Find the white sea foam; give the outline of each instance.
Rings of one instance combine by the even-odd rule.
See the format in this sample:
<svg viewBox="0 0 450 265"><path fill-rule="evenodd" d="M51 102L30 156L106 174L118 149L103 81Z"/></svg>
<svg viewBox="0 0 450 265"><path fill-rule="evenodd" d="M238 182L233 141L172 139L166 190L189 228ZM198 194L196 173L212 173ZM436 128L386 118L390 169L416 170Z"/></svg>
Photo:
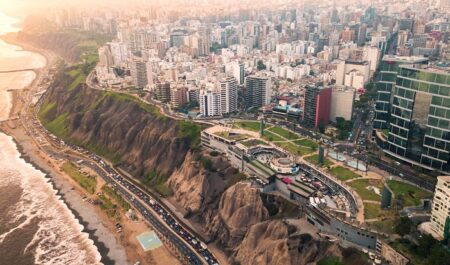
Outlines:
<svg viewBox="0 0 450 265"><path fill-rule="evenodd" d="M35 252L35 264L100 264L101 257L93 241L89 238L87 233L81 232L84 228L78 221L67 206L56 193L57 192L43 173L20 158L20 154L17 149L11 137L4 134L0 134L0 173L0 182L9 178L10 185L13 181L20 185L23 190L22 196L16 208L12 214L18 220L24 217L24 221L14 228L0 235L0 243L6 235L30 222L35 217L40 218L39 227L33 239L28 246L38 243Z"/></svg>
<svg viewBox="0 0 450 265"><path fill-rule="evenodd" d="M61 199L57 192L43 173L21 158L16 146L11 137L0 133L0 187L6 187L12 185L20 185L23 190L20 200L12 208L8 214L9 222L17 225L0 236L0 244L8 234L27 225L36 216L39 220L38 229L32 240L28 245L26 251L36 243L35 258L35 264L68 264L72 265L100 264L101 255L87 233L82 232L84 228L75 217L68 207ZM40 55L22 50L16 46L0 41L0 71L6 71L44 67L46 58ZM35 77L34 72L28 71L0 74L0 121L8 118L11 106L11 96L7 90L14 89L21 89L31 83ZM0 13L0 34L18 30L11 24L18 22L14 19L7 17Z"/></svg>

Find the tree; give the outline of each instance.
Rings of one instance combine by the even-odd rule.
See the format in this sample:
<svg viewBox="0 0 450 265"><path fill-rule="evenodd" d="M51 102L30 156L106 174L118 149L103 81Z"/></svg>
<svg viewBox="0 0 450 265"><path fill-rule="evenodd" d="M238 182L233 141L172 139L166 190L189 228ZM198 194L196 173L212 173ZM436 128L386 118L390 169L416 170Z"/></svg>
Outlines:
<svg viewBox="0 0 450 265"><path fill-rule="evenodd" d="M435 245L439 244L437 240L432 236L428 234L423 234L421 238L419 240L419 245L417 249L417 253L424 257L425 257L429 254L431 250Z"/></svg>
<svg viewBox="0 0 450 265"><path fill-rule="evenodd" d="M213 168L213 164L211 160L207 158L202 157L201 160L203 167L208 170L212 170Z"/></svg>
<svg viewBox="0 0 450 265"><path fill-rule="evenodd" d="M427 264L431 265L435 265L448 264L448 263L450 260L450 254L442 245L436 244L432 247L432 248L427 259Z"/></svg>
<svg viewBox="0 0 450 265"><path fill-rule="evenodd" d="M398 234L402 236L409 234L411 232L414 225L414 224L411 219L410 219L407 217L400 217L395 223L394 231Z"/></svg>
<svg viewBox="0 0 450 265"><path fill-rule="evenodd" d="M318 129L320 133L324 133L325 131L325 126L322 122L318 124Z"/></svg>
<svg viewBox="0 0 450 265"><path fill-rule="evenodd" d="M264 70L266 69L266 65L264 64L262 60L258 60L257 65L257 69L260 70Z"/></svg>
<svg viewBox="0 0 450 265"><path fill-rule="evenodd" d="M336 117L336 127L338 130L338 139L341 140L346 140L348 137L349 132L352 130L353 124L351 121L346 121L344 118L340 117Z"/></svg>

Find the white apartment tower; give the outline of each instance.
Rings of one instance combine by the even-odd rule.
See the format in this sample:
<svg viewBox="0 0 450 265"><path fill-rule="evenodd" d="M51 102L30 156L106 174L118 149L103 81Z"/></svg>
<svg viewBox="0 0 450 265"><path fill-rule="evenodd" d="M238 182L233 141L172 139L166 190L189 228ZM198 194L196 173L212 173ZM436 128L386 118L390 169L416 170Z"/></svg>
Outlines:
<svg viewBox="0 0 450 265"><path fill-rule="evenodd" d="M98 49L99 59L99 66L103 66L104 67L109 68L113 66L113 57L109 48L109 46L103 46Z"/></svg>
<svg viewBox="0 0 450 265"><path fill-rule="evenodd" d="M336 122L336 117L341 117L347 120L351 120L353 112L353 107L355 95L355 89L350 88L346 87L334 87L332 93L331 99L330 120Z"/></svg>
<svg viewBox="0 0 450 265"><path fill-rule="evenodd" d="M237 81L240 85L244 84L244 73L245 75L244 68L244 64L242 63L235 62L233 65L233 70L232 68L233 74L233 75Z"/></svg>
<svg viewBox="0 0 450 265"><path fill-rule="evenodd" d="M199 102L201 115L205 117L216 116L222 116L221 96L220 92L216 91L206 90L208 91L202 90L199 97Z"/></svg>
<svg viewBox="0 0 450 265"><path fill-rule="evenodd" d="M219 81L219 83L221 100L221 104L222 114L229 113L237 111L238 92L238 88L236 79L233 77L227 77Z"/></svg>
<svg viewBox="0 0 450 265"><path fill-rule="evenodd" d="M437 182L435 190L432 207L431 218L431 229L435 235L436 239L440 240L444 239L445 235L450 233L450 185L450 176L440 176L437 178Z"/></svg>

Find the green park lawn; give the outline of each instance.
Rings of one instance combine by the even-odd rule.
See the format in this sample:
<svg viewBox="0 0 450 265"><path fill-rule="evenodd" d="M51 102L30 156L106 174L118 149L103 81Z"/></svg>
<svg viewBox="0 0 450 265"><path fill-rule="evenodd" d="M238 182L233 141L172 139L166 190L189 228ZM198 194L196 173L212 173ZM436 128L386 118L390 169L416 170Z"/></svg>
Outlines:
<svg viewBox="0 0 450 265"><path fill-rule="evenodd" d="M298 155L301 156L309 154L314 152L315 150L309 147L301 146L299 146L290 142L277 142L279 143L274 143L278 146L289 152L294 155Z"/></svg>
<svg viewBox="0 0 450 265"><path fill-rule="evenodd" d="M373 186L379 188L381 193L381 191L383 187L381 181L377 180L359 179L346 183L354 190L358 193L363 200L365 200L380 201L381 197L381 196L377 194L373 191L367 189L368 186Z"/></svg>
<svg viewBox="0 0 450 265"><path fill-rule="evenodd" d="M344 181L351 179L362 177L360 175L352 171L351 170L341 166L337 166L332 168L328 171L333 175L336 176L339 180Z"/></svg>
<svg viewBox="0 0 450 265"><path fill-rule="evenodd" d="M387 219L383 220L379 220L372 222L368 222L368 225L373 229L380 232L388 234L393 234L395 233L394 229L395 225L395 220L393 219Z"/></svg>
<svg viewBox="0 0 450 265"><path fill-rule="evenodd" d="M364 213L365 219L372 219L384 216L385 215L389 212L386 211L381 209L379 204L369 203L364 203Z"/></svg>
<svg viewBox="0 0 450 265"><path fill-rule="evenodd" d="M263 138L268 141L272 142L277 141L285 141L285 139L269 131L265 130L263 133Z"/></svg>
<svg viewBox="0 0 450 265"><path fill-rule="evenodd" d="M319 166L319 160L318 162L319 156L318 154L313 154L313 155L305 157L304 159L309 162L315 165ZM321 167L329 167L333 165L333 162L326 158L324 158L324 162L322 166L321 164Z"/></svg>
<svg viewBox="0 0 450 265"><path fill-rule="evenodd" d="M260 128L260 122L256 121L242 121L238 122L235 122L234 125L235 127L248 130L253 131L259 132Z"/></svg>
<svg viewBox="0 0 450 265"><path fill-rule="evenodd" d="M267 130L270 131L279 135L289 140L299 139L300 137L298 134L291 132L290 131L278 126L275 126Z"/></svg>
<svg viewBox="0 0 450 265"><path fill-rule="evenodd" d="M105 186L102 187L102 191L115 201L116 201L116 203L122 207L124 211L128 211L131 207L127 201L113 188L105 185Z"/></svg>
<svg viewBox="0 0 450 265"><path fill-rule="evenodd" d="M302 139L294 141L295 144L302 146L309 147L315 149L319 148L318 147L318 144L315 142L309 139Z"/></svg>
<svg viewBox="0 0 450 265"><path fill-rule="evenodd" d="M428 198L432 198L432 193L429 192L407 183L402 182L394 180L388 180L387 183L389 187L395 195L395 199L403 201L403 206L407 207L410 206L416 206L420 205L421 199Z"/></svg>

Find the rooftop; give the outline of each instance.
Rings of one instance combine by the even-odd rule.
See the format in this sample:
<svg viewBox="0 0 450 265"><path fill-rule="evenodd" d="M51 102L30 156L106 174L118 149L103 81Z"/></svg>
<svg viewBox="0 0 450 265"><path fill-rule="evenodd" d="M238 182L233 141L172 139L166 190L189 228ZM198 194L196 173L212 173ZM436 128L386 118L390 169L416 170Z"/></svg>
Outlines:
<svg viewBox="0 0 450 265"><path fill-rule="evenodd" d="M432 73L449 75L450 73L450 67L440 67L436 66L420 65L410 65L406 64L404 65L400 65L401 68L415 69L423 72L427 72Z"/></svg>
<svg viewBox="0 0 450 265"><path fill-rule="evenodd" d="M439 180L441 180L445 182L449 182L450 184L450 176L439 176L437 177L439 182Z"/></svg>
<svg viewBox="0 0 450 265"><path fill-rule="evenodd" d="M390 55L386 55L383 57L383 61L387 61L404 62L414 63L428 61L429 59L429 58L418 56L404 56Z"/></svg>

